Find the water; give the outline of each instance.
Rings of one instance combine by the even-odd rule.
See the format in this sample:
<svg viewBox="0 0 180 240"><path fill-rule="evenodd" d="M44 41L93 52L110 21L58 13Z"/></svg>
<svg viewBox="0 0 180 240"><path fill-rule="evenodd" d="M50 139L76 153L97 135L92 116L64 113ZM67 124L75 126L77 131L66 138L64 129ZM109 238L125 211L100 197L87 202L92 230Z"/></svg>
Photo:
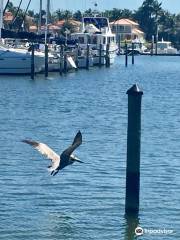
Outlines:
<svg viewBox="0 0 180 240"><path fill-rule="evenodd" d="M128 240L137 239L134 235L134 228L139 224L142 228L151 229L173 229L173 234L166 235L158 234L154 235L146 234L138 239L148 240L153 239L180 239L180 233L180 206L179 202L180 194L180 153L179 144L180 128L179 109L180 87L180 63L178 57L149 57L143 56L135 58L135 66L124 67L124 58L118 58L115 64L109 69L104 68L70 73L65 77L60 77L56 74L51 74L46 80L40 75L33 81L26 77L0 77L0 128L1 136L0 141L1 151L0 160L1 164L0 179L1 188L0 195L0 239L17 240L44 240L99 239ZM144 92L142 103L142 137L140 213L138 218L124 218L125 179L127 115L127 97L126 92L134 83L138 83ZM83 132L83 144L77 149L76 154L86 164L75 164L66 168L55 177L51 177L46 169L49 163L40 156L35 150L20 141L25 138L30 138L47 143L59 153L71 144L73 137L79 129Z"/></svg>

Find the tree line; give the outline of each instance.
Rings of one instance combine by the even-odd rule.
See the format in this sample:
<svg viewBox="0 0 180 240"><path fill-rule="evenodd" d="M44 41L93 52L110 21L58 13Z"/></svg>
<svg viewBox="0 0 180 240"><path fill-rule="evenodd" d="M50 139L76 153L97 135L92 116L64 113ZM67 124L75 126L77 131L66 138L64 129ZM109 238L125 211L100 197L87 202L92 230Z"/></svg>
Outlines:
<svg viewBox="0 0 180 240"><path fill-rule="evenodd" d="M83 16L94 16L94 14L106 17L108 17L110 21L115 21L121 18L128 18L135 21L139 23L141 29L145 32L146 40L151 41L153 35L156 36L158 31L159 40L164 39L172 42L176 47L180 48L180 14L173 14L166 10L162 9L162 3L158 2L158 0L145 0L142 4L138 9L133 11L128 9L122 9L114 8L111 10L106 10L102 12L92 10L91 8L83 12L79 10L74 12L67 10L63 10L59 9L54 12L50 14L50 22L53 23L60 20L64 19L68 21L69 19L73 19L78 21L82 21L81 20ZM22 23L23 10L20 9L16 19L11 27L13 29L18 29L20 23ZM32 10L28 10L27 15L33 18L34 24L38 24L40 14L35 12ZM17 9L10 1L6 10L9 11L15 16ZM42 9L42 23L45 24L45 19L46 11ZM71 25L66 23L66 27L73 28ZM28 28L28 21L26 21L24 26Z"/></svg>

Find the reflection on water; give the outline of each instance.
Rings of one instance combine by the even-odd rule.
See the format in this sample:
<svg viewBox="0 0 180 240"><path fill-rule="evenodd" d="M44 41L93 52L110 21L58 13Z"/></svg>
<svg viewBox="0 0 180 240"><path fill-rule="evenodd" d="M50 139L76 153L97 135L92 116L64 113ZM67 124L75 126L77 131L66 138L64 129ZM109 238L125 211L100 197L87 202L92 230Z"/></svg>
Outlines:
<svg viewBox="0 0 180 240"><path fill-rule="evenodd" d="M46 224L47 233L50 239L73 239L73 237L75 233L75 227L73 223L73 218L63 213L59 212L50 212L49 215L45 221L47 225Z"/></svg>
<svg viewBox="0 0 180 240"><path fill-rule="evenodd" d="M136 236L135 231L135 230L139 224L139 219L138 215L125 215L125 235L124 240L131 240L135 239Z"/></svg>

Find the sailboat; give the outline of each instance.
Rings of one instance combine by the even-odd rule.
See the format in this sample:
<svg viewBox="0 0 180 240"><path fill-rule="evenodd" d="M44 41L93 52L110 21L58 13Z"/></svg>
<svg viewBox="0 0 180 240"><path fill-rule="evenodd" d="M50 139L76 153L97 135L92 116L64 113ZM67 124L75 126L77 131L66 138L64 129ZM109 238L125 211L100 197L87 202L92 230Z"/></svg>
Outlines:
<svg viewBox="0 0 180 240"><path fill-rule="evenodd" d="M31 72L31 54L28 50L12 48L8 48L6 45L3 45L3 41L1 31L2 33L3 23L3 0L0 0L0 74L30 74ZM44 54L36 52L35 53L34 59L35 63L35 73L39 72L43 69L44 63Z"/></svg>

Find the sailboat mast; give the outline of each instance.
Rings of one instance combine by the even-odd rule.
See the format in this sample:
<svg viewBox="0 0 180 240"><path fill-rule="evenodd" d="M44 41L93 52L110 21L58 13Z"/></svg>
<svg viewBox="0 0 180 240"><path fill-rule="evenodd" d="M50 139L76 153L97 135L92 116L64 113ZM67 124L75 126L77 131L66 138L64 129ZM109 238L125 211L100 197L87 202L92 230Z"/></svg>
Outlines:
<svg viewBox="0 0 180 240"><path fill-rule="evenodd" d="M45 44L47 44L47 40L48 30L49 19L50 13L50 0L47 0L46 14L46 24L45 37Z"/></svg>
<svg viewBox="0 0 180 240"><path fill-rule="evenodd" d="M39 34L41 32L42 20L42 0L40 0L40 5L39 16L38 29Z"/></svg>
<svg viewBox="0 0 180 240"><path fill-rule="evenodd" d="M0 40L2 36L3 20L3 0L0 0Z"/></svg>

